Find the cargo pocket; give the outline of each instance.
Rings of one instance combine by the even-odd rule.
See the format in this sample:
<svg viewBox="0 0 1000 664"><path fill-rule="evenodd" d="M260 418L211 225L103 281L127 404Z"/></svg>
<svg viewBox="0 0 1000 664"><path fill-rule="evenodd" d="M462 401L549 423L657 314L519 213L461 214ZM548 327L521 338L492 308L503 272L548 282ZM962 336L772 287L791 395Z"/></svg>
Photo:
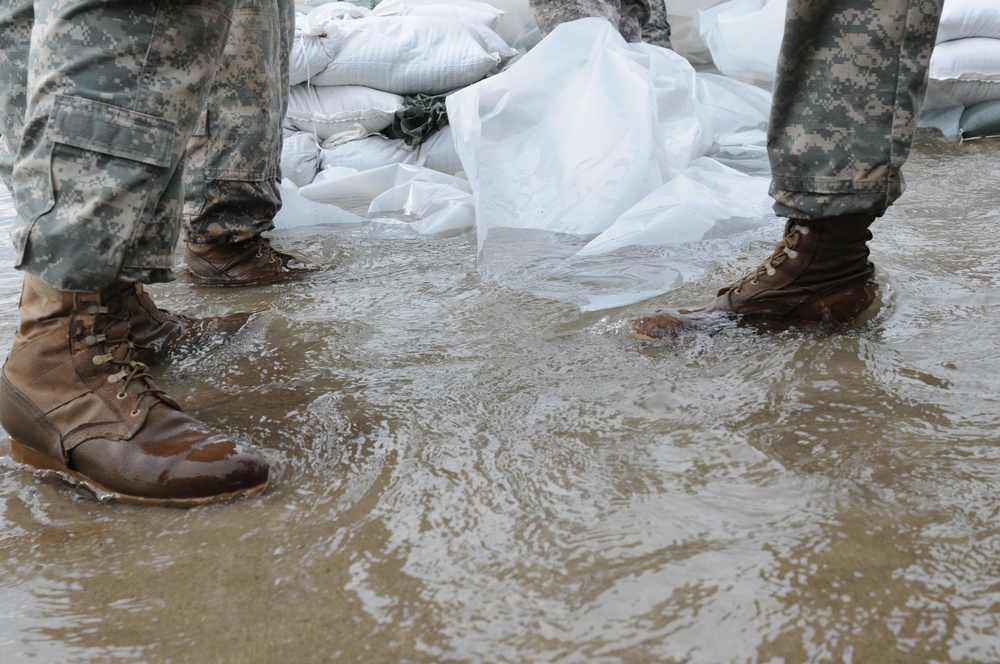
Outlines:
<svg viewBox="0 0 1000 664"><path fill-rule="evenodd" d="M45 273L50 283L73 289L89 290L94 283L101 284L117 275L132 244L142 232L170 178L177 130L171 121L83 98L59 96L53 106L43 141L48 148L48 168L28 168L29 186L20 178L15 197L20 217L29 224L20 246L16 247L20 257L19 263L38 275Z"/></svg>

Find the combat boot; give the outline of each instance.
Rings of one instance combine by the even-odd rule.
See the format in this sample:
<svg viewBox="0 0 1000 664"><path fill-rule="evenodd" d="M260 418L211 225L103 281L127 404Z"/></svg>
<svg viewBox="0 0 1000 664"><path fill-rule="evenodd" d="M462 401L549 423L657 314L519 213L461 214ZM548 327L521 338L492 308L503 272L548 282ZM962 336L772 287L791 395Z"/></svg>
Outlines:
<svg viewBox="0 0 1000 664"><path fill-rule="evenodd" d="M257 285L301 278L320 268L304 263L289 254L278 251L271 246L269 239L258 236L252 239L232 244L204 244L186 243L184 258L188 271L198 284L210 286L228 286Z"/></svg>
<svg viewBox="0 0 1000 664"><path fill-rule="evenodd" d="M42 475L51 475L85 488L100 498L155 505L186 507L258 494L266 488L269 464L258 454L231 441L181 411L180 407L155 385L144 364L135 361L126 308L121 301L124 289L120 283L98 294L60 291L26 274L19 308L20 324L0 379L0 423L9 436L11 458Z"/></svg>
<svg viewBox="0 0 1000 664"><path fill-rule="evenodd" d="M634 335L645 338L662 339L704 330L709 331L734 323L758 325L772 329L800 325L823 325L837 327L850 324L874 302L878 287L874 279L874 266L869 260L868 242L872 236L869 228L875 217L863 215L847 215L819 221L787 220L783 237L770 257L754 270L735 282L719 290L716 298L709 306L697 309L663 312L633 321Z"/></svg>
<svg viewBox="0 0 1000 664"><path fill-rule="evenodd" d="M148 365L155 365L208 340L234 334L247 322L252 313L236 313L224 316L196 318L158 308L141 283L120 282L122 297L112 299L127 308L131 339L135 347L134 359Z"/></svg>

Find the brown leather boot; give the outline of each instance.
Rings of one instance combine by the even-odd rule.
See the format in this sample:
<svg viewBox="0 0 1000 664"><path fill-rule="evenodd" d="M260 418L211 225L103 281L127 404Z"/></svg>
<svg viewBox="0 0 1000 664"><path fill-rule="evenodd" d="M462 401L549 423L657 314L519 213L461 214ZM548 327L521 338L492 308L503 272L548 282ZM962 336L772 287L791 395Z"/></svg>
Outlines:
<svg viewBox="0 0 1000 664"><path fill-rule="evenodd" d="M155 505L186 507L259 494L267 485L268 464L260 455L210 431L205 425L180 411L180 407L153 383L146 366L134 360L120 284L99 293L76 293L56 290L34 277L26 275L19 309L20 325L0 378L0 424L8 433L12 458L43 475L51 475L87 489L100 498Z"/></svg>
<svg viewBox="0 0 1000 664"><path fill-rule="evenodd" d="M121 282L122 298L114 298L114 302L122 304L127 308L131 339L135 347L134 359L148 365L155 365L167 360L170 356L185 352L208 339L232 334L242 328L252 314L248 312L216 317L195 318L158 308L140 283Z"/></svg>
<svg viewBox="0 0 1000 664"><path fill-rule="evenodd" d="M258 285L301 278L320 268L300 262L292 256L274 249L267 238L259 237L233 244L202 244L186 243L184 259L190 273L198 284L216 286Z"/></svg>
<svg viewBox="0 0 1000 664"><path fill-rule="evenodd" d="M636 336L653 339L670 338L686 334L714 331L733 324L752 324L774 329L805 324L814 324L838 327L850 324L873 303L878 287L874 279L874 266L868 259L867 241L872 237L869 228L875 217L863 215L847 215L819 221L788 220L783 238L771 256L756 269L737 281L719 290L715 301L706 308L663 312L633 321L633 331Z"/></svg>

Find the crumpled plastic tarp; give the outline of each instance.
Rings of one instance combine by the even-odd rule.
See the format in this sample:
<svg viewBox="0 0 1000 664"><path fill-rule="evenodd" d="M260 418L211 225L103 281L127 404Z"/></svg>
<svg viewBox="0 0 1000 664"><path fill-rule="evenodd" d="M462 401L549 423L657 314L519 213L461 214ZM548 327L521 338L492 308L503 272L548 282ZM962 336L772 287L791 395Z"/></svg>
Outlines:
<svg viewBox="0 0 1000 664"><path fill-rule="evenodd" d="M605 20L583 19L561 25L509 70L448 96L448 110L459 156L474 191L476 228L480 266L502 279L531 274L538 282L537 292L572 300L585 309L624 305L678 287L678 278L621 276L628 267L608 257L612 252L637 247L673 247L664 264L664 274L693 275L703 271L703 255L682 266L686 244L725 237L766 225L771 218L764 138L770 94L758 88L712 75L699 76L685 59L668 50L645 44L628 44ZM538 243L540 231L565 238L562 254L550 243ZM558 276L555 284L546 277L545 264ZM627 250L621 261L636 260Z"/></svg>
<svg viewBox="0 0 1000 664"><path fill-rule="evenodd" d="M561 25L505 71L457 91L447 97L448 118L465 175L451 176L414 165L398 165L365 171L328 169L318 181L298 189L289 184L284 192L287 204L276 220L278 228L316 222L313 205L338 206L331 223L382 224L426 234L451 234L475 230L481 274L543 296L570 301L587 311L622 306L672 290L731 256L748 233L774 222L767 190L769 176L763 139L771 97L765 90L718 75L697 73L686 59L660 46L626 43L606 20L584 19Z"/></svg>

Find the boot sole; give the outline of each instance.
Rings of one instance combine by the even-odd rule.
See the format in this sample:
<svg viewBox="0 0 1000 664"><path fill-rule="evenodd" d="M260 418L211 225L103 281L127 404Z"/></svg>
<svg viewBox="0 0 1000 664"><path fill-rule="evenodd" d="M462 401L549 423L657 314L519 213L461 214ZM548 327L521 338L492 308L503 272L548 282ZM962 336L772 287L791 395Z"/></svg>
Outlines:
<svg viewBox="0 0 1000 664"><path fill-rule="evenodd" d="M114 491L72 470L57 460L23 444L13 438L9 438L11 458L16 462L40 477L57 479L76 487L84 489L91 494L100 502L114 501L141 505L177 508L188 508L257 496L267 488L267 480L259 485L237 491L209 496L186 498L156 498L130 495Z"/></svg>

